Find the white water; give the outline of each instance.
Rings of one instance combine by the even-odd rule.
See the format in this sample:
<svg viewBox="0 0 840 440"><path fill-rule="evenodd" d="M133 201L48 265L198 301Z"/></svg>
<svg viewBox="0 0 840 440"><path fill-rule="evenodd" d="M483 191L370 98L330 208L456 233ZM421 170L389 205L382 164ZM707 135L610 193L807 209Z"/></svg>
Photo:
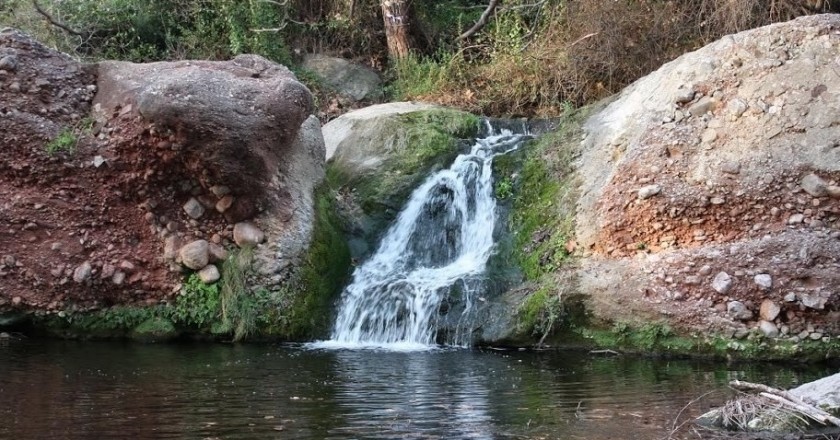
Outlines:
<svg viewBox="0 0 840 440"><path fill-rule="evenodd" d="M384 237L377 251L354 272L352 282L343 291L338 316L330 339L312 345L319 348L368 348L407 351L428 349L438 341L438 323L442 304L451 293L465 303L458 319L457 331L445 343L456 345L468 345L470 341L470 315L482 284L483 274L494 247L493 234L497 210L492 181L492 161L495 156L515 150L526 137L506 130L477 141L468 154L459 155L449 169L435 173L413 192L405 207Z"/></svg>

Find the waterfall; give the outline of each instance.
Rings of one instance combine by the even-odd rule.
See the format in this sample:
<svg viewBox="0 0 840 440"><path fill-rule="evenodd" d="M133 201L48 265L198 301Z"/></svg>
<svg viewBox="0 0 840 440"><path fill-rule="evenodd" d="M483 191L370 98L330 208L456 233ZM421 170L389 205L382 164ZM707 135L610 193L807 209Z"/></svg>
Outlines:
<svg viewBox="0 0 840 440"><path fill-rule="evenodd" d="M477 140L468 153L459 155L451 166L432 175L412 193L405 207L383 238L376 252L354 271L352 281L343 291L331 339L317 344L322 347L359 347L426 348L438 342L454 345L469 345L472 328L470 322L475 303L482 289L485 269L494 247L493 235L496 217L496 206L492 178L492 161L495 156L515 150L528 136L504 130L495 134L491 128L487 137ZM457 318L456 332L450 332L448 341L438 341L438 326L442 314L450 312L444 303L450 300L463 301L463 310Z"/></svg>

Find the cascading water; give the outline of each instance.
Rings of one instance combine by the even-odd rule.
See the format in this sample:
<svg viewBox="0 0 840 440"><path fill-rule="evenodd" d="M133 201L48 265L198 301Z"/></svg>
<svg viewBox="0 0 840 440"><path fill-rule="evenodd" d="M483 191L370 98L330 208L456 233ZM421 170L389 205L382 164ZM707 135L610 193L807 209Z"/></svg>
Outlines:
<svg viewBox="0 0 840 440"><path fill-rule="evenodd" d="M435 173L413 192L405 207L384 237L377 251L354 272L352 281L343 292L337 318L330 341L319 343L320 347L360 347L423 348L438 342L438 322L443 302L451 295L459 295L464 304L456 330L445 343L466 346L470 341L470 317L475 299L481 288L483 275L494 246L493 235L496 213L496 204L492 184L492 161L494 157L516 149L527 136L503 130L476 142L469 153L458 156L450 168Z"/></svg>

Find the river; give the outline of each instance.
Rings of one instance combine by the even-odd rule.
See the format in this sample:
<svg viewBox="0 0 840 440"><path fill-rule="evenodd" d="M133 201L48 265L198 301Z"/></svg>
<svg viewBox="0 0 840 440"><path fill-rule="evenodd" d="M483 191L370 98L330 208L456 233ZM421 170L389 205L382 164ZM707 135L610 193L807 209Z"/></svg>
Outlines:
<svg viewBox="0 0 840 440"><path fill-rule="evenodd" d="M680 360L661 360L630 357L604 357L572 352L537 352L453 349L409 352L380 352L368 350L313 350L297 346L196 344L144 345L135 343L22 340L4 341L0 347L0 439L105 439L148 438L245 439L265 438L338 439L364 438L477 439L664 439L685 404L711 390L709 397L683 411L679 421L725 401L727 381L737 378L785 387L815 379L830 372L817 366L804 370L773 365L727 364ZM673 438L697 438L685 430Z"/></svg>

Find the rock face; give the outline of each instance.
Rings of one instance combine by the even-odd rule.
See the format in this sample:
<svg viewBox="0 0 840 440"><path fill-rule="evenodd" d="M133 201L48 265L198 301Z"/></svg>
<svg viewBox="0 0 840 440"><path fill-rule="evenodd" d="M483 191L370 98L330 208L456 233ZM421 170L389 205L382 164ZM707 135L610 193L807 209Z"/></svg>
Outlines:
<svg viewBox="0 0 840 440"><path fill-rule="evenodd" d="M61 311L72 304L76 311L108 304L153 304L177 293L185 275L226 259L228 250L234 249L233 225L247 220L263 231L266 240L254 254L259 271L248 281L253 288L281 282L280 271L292 271L311 240L315 213L313 192L324 176L324 147L318 120L312 116L312 96L287 68L250 54L223 62L187 61L140 64L110 61L86 66L48 48L15 30L2 30L0 38L0 140L0 258L0 316L8 309ZM201 276L208 283L217 276L208 268Z"/></svg>
<svg viewBox="0 0 840 440"><path fill-rule="evenodd" d="M366 67L349 61L345 59L318 54L310 54L305 57L302 66L311 71L333 89L346 97L356 101L379 99L383 97L382 80L376 72Z"/></svg>
<svg viewBox="0 0 840 440"><path fill-rule="evenodd" d="M338 208L343 214L350 239L350 248L354 258L363 258L369 253L380 233L398 213L412 190L427 177L432 168L448 166L464 145L460 140L474 137L478 132L478 118L468 113L447 109L426 104L400 102L372 106L347 113L325 125L323 130L330 167L337 178L332 184L343 187L338 200Z"/></svg>
<svg viewBox="0 0 840 440"><path fill-rule="evenodd" d="M576 150L579 155L574 163L580 184L575 220L576 267L558 271L573 281L565 288L586 298L584 303L596 323L659 321L688 335L744 335L758 329L759 304L769 299L782 309L768 323L779 327L782 336L796 342L802 337L840 335L840 323L828 312L840 306L840 203L827 189L840 184L840 111L836 61L840 55L840 47L835 40L840 24L840 15L806 17L725 37L697 51L683 55L628 87L583 122L583 142L560 146ZM789 293L796 293L794 301L784 301ZM727 310L734 301L743 306ZM766 323L765 333L774 333Z"/></svg>

